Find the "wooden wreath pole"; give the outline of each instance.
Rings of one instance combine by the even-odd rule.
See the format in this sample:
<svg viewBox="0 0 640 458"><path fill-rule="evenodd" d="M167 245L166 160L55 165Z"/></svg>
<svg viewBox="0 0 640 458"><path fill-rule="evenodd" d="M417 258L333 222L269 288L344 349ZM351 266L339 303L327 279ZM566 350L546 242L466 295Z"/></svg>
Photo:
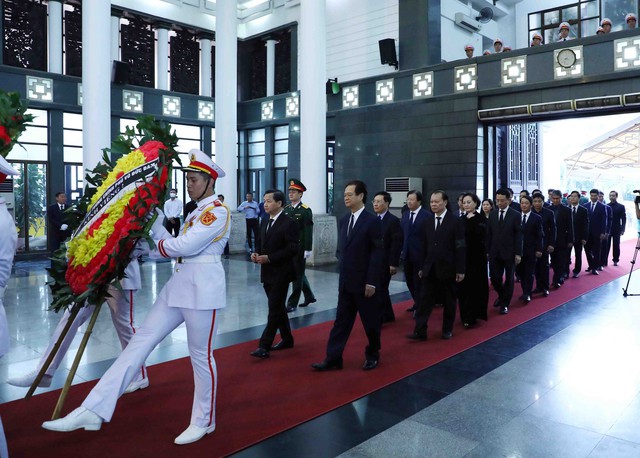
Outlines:
<svg viewBox="0 0 640 458"><path fill-rule="evenodd" d="M34 381L31 385L24 399L30 399L37 388L41 380L45 374L51 363L57 354L61 345L67 334L81 307L79 304L74 304L71 310L65 326L55 344L37 375Z"/></svg>
<svg viewBox="0 0 640 458"><path fill-rule="evenodd" d="M68 392L73 380L92 331L99 314L102 304L96 305L87 328L84 335L77 353L67 378L61 392L52 416L52 420L55 420L59 418L63 406Z"/></svg>

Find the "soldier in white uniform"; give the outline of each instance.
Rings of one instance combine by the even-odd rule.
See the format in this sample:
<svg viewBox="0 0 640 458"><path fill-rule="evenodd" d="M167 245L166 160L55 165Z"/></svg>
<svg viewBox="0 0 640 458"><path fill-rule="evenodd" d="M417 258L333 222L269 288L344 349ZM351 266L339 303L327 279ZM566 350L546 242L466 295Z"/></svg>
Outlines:
<svg viewBox="0 0 640 458"><path fill-rule="evenodd" d="M15 224L13 219L9 213L4 198L0 197L0 358L9 351L9 334L6 314L3 303L4 294L11 272L14 256L17 246L17 233ZM18 175L18 172L10 166L8 162L0 155L0 184L4 181L8 175ZM8 457L8 453L7 446L1 419L0 420L0 457Z"/></svg>
<svg viewBox="0 0 640 458"><path fill-rule="evenodd" d="M109 307L112 319L123 350L136 332L134 321L134 292L141 288L140 268L137 259L139 254L135 249L131 259L125 270L125 277L121 281L121 290L111 285L108 292L111 296L106 301ZM73 340L80 326L90 318L96 306L86 306L81 308L68 331L51 363L37 386L42 387L49 387L55 372L61 363ZM65 311L53 334L48 347L41 357L35 370L25 375L6 380L8 384L21 387L27 387L31 386L59 338L70 317L69 311ZM143 364L137 374L125 391L126 394L149 386L146 368Z"/></svg>
<svg viewBox="0 0 640 458"><path fill-rule="evenodd" d="M212 291L226 291L225 276L221 261L221 255L229 237L230 212L227 207L215 198L214 189L216 179L226 174L205 154L198 150L191 150L189 154L191 163L186 168L188 194L199 206L188 215L178 237L174 238L165 230L160 221L156 221L151 231L160 256L177 258L172 275L163 288L143 323L122 353L86 398L82 405L63 418L42 423L44 428L55 431L70 431L83 428L94 431L99 430L103 421L110 421L118 399L152 350L172 331L182 323L186 324L189 351L194 372L195 391L190 426L173 441L180 445L194 442L215 430L215 410L217 371L213 353L213 339L216 334L217 320L217 310L226 306L225 294L212 294Z"/></svg>

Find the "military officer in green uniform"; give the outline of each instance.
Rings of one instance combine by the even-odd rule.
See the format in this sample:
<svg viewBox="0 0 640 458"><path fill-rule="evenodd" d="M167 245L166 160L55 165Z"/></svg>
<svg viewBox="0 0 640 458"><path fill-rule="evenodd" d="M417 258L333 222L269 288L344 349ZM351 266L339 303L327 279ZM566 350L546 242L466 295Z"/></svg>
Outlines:
<svg viewBox="0 0 640 458"><path fill-rule="evenodd" d="M285 207L284 213L296 222L298 226L299 236L299 248L295 260L296 279L293 283L293 290L287 302L287 312L291 312L297 309L301 293L304 293L304 301L299 307L305 307L312 303L317 302L305 275L306 259L311 255L313 234L313 217L312 210L306 205L301 202L302 196L306 189L302 182L296 179L289 180L288 196L291 203Z"/></svg>

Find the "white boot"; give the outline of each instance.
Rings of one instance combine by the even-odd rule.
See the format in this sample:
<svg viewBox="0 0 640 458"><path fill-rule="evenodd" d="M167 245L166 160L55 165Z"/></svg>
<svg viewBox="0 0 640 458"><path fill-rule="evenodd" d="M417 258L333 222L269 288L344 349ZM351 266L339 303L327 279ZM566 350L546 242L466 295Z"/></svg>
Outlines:
<svg viewBox="0 0 640 458"><path fill-rule="evenodd" d="M200 427L195 425L191 425L181 434L174 440L174 444L182 445L195 442L199 440L207 434L212 433L215 429L215 423L211 426L207 427Z"/></svg>
<svg viewBox="0 0 640 458"><path fill-rule="evenodd" d="M10 378L7 381L8 384L19 387L30 387L35 380L38 374L39 370L35 370L31 372L22 376ZM51 385L52 377L51 375L45 374L41 379L37 387L48 387Z"/></svg>
<svg viewBox="0 0 640 458"><path fill-rule="evenodd" d="M42 428L54 431L67 432L79 429L84 429L88 431L96 431L100 430L103 421L102 418L93 412L83 407L79 407L70 413L65 417L55 420L47 421L42 424Z"/></svg>
<svg viewBox="0 0 640 458"><path fill-rule="evenodd" d="M123 393L124 394L132 393L133 392L138 390L147 388L149 385L149 380L147 376L143 379L135 380L130 383Z"/></svg>

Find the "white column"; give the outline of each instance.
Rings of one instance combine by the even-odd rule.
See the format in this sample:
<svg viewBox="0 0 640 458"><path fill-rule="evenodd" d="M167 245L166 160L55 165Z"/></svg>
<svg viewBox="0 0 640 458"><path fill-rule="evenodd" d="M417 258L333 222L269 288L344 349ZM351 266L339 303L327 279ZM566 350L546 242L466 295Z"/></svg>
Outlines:
<svg viewBox="0 0 640 458"><path fill-rule="evenodd" d="M111 110L110 93L111 85L110 36L111 30L110 21L106 20L110 15L110 2L102 2L90 1L83 2L82 19L82 64L83 104L82 108L83 120L83 165L85 169L95 167L101 158L103 148L111 146L111 123L110 118Z"/></svg>
<svg viewBox="0 0 640 458"><path fill-rule="evenodd" d="M226 178L221 179L216 186L217 193L225 194L225 204L234 210L237 206L237 109L237 2L233 0L223 0L216 3L216 10L215 97L216 154L216 162L226 171Z"/></svg>
<svg viewBox="0 0 640 458"><path fill-rule="evenodd" d="M200 68L200 95L208 97L211 97L211 50L211 37L202 35L200 38L200 47L201 51Z"/></svg>
<svg viewBox="0 0 640 458"><path fill-rule="evenodd" d="M269 38L266 42L266 96L269 97L273 96L275 91L275 48L277 41Z"/></svg>
<svg viewBox="0 0 640 458"><path fill-rule="evenodd" d="M111 23L111 38L110 42L111 46L111 61L120 61L120 15L113 12L112 10Z"/></svg>
<svg viewBox="0 0 640 458"><path fill-rule="evenodd" d="M48 3L48 24L49 32L48 43L49 65L49 72L54 73L62 74L63 70L63 6L61 0L50 0Z"/></svg>
<svg viewBox="0 0 640 458"><path fill-rule="evenodd" d="M163 24L158 24L156 27L157 31L156 70L156 89L169 90L168 65L168 55L169 51L168 42L168 35L169 29L167 25Z"/></svg>
<svg viewBox="0 0 640 458"><path fill-rule="evenodd" d="M313 209L314 214L326 214L326 206L326 104L325 83L327 78L326 73L326 23L325 0L314 0L312 1L301 1L301 15L298 35L299 39L298 62L298 78L300 93L301 175L300 179L308 189L304 197L305 203ZM336 189L341 189L342 183L336 183Z"/></svg>

